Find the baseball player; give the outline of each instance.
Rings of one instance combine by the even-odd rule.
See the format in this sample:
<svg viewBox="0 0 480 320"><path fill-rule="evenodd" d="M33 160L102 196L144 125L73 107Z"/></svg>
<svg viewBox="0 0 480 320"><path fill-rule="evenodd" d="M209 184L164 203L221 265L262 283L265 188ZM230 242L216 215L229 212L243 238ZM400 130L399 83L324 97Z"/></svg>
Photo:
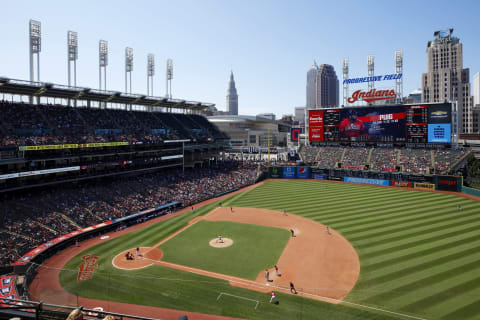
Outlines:
<svg viewBox="0 0 480 320"><path fill-rule="evenodd" d="M330 234L329 229L328 225L327 227L326 225L326 233L329 234Z"/></svg>
<svg viewBox="0 0 480 320"><path fill-rule="evenodd" d="M275 265L275 272L277 276L281 276L281 273L280 275L278 267L279 266Z"/></svg>
<svg viewBox="0 0 480 320"><path fill-rule="evenodd" d="M272 291L270 295L271 295L270 302L271 304L272 302L273 301L277 301L276 296L274 291Z"/></svg>
<svg viewBox="0 0 480 320"><path fill-rule="evenodd" d="M285 210L284 209L283 213L286 217L287 215L287 211Z"/></svg>
<svg viewBox="0 0 480 320"><path fill-rule="evenodd" d="M233 212L233 207L230 207L230 211Z"/></svg>
<svg viewBox="0 0 480 320"><path fill-rule="evenodd" d="M294 230L292 229L290 229L291 235L291 237L295 237L294 232Z"/></svg>
<svg viewBox="0 0 480 320"><path fill-rule="evenodd" d="M222 243L224 242L222 236L223 235L218 235L217 241L215 242L219 243L217 242Z"/></svg>
<svg viewBox="0 0 480 320"><path fill-rule="evenodd" d="M267 269L265 269L266 273L266 279L269 283L270 282L269 275L269 270Z"/></svg>
<svg viewBox="0 0 480 320"><path fill-rule="evenodd" d="M291 281L290 283L290 289L291 293L296 294L297 294L297 292L293 283Z"/></svg>

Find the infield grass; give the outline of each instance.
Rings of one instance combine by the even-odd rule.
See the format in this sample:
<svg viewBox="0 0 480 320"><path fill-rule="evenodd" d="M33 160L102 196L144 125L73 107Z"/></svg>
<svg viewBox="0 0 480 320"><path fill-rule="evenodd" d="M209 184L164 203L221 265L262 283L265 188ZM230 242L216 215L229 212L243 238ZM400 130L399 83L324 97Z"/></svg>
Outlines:
<svg viewBox="0 0 480 320"><path fill-rule="evenodd" d="M330 226L351 242L359 255L361 266L360 278L352 292L347 296L346 301L425 319L480 319L480 203L453 195L315 181L279 181L269 181L255 189L236 195L221 202L226 206L266 208L300 215ZM408 319L401 315L379 313L343 305L333 305L291 295L279 294L280 306L268 305L269 295L229 286L227 282L158 266L154 266L135 271L125 271L112 268L111 259L123 250L140 246L151 246L183 226L197 214L203 214L214 208L213 204L191 213L187 213L149 227L101 244L86 251L69 261L66 267L74 271L63 270L60 276L61 284L70 292L88 297L252 319L388 319L392 317ZM76 268L80 263L80 256L87 253L100 256L99 267L92 280L76 283ZM231 299L216 300L220 291L260 301L259 310L250 309L245 301L237 303ZM457 204L461 204L462 209L457 211Z"/></svg>
<svg viewBox="0 0 480 320"><path fill-rule="evenodd" d="M199 221L163 244L159 247L164 253L162 260L169 262L247 279L255 280L259 272L267 268L271 268L276 264L290 237L289 231L283 229L242 223L226 222ZM222 248L214 248L209 245L209 241L215 238L219 234L234 241L233 246Z"/></svg>

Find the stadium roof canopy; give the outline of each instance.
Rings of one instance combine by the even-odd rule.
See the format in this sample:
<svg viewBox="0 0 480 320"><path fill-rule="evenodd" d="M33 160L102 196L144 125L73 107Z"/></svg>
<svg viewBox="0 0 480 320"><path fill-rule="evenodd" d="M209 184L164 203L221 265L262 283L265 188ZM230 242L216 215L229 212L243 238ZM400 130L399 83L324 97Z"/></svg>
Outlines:
<svg viewBox="0 0 480 320"><path fill-rule="evenodd" d="M212 103L206 103L161 97L148 96L139 94L132 94L115 91L110 91L94 89L82 87L74 87L56 84L41 82L34 82L0 77L0 93L27 96L54 98L112 103L156 107L197 110L203 110L216 105Z"/></svg>

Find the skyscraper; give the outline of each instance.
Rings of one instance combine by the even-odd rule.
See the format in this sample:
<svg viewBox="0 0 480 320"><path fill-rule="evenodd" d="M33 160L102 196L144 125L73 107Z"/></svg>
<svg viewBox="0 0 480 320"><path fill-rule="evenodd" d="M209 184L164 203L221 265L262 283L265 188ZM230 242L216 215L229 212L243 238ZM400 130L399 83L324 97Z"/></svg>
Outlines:
<svg viewBox="0 0 480 320"><path fill-rule="evenodd" d="M462 45L458 37L452 37L453 28L446 31L437 31L434 33L435 39L427 43L427 73L422 73L422 102L443 102L447 101L452 102L458 101L458 119L459 133L471 133L473 129L472 98L470 95L469 68L463 69L463 56ZM455 123L455 115L453 115L453 123ZM456 132L455 125L452 132Z"/></svg>
<svg viewBox="0 0 480 320"><path fill-rule="evenodd" d="M475 106L479 106L480 104L480 72L477 72L474 76L473 81L474 90L473 88L474 93L473 96L474 97L474 101L473 105Z"/></svg>
<svg viewBox="0 0 480 320"><path fill-rule="evenodd" d="M317 65L314 60L314 63L307 73L306 98L306 104L307 108L312 109L334 107L338 107L339 103L339 82L333 66L326 64Z"/></svg>
<svg viewBox="0 0 480 320"><path fill-rule="evenodd" d="M233 73L233 71L232 70L230 77L229 85L228 87L226 99L226 111L231 115L238 115L238 96L235 84Z"/></svg>
<svg viewBox="0 0 480 320"><path fill-rule="evenodd" d="M307 109L312 108L316 108L316 82L318 70L318 66L314 60L313 64L307 73L306 95L306 105Z"/></svg>
<svg viewBox="0 0 480 320"><path fill-rule="evenodd" d="M339 82L333 66L326 64L321 64L319 67L316 79L316 108L327 108L338 107L339 101Z"/></svg>

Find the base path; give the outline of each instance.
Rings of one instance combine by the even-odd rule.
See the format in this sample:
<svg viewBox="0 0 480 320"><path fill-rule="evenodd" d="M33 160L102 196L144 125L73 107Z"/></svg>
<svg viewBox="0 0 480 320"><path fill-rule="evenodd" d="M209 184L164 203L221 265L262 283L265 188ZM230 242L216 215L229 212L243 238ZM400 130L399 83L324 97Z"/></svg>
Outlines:
<svg viewBox="0 0 480 320"><path fill-rule="evenodd" d="M235 207L233 212L224 208L217 208L205 216L196 218L195 221L172 235L176 235L200 220L215 221L228 221L282 228L288 230L294 229L294 237L290 238L277 263L281 276L276 276L274 268L270 269L270 278L273 282L267 282L265 278L265 271L261 269L255 281L240 278L162 261L157 248L152 248L145 251L148 256L150 252L156 252L157 259L140 259L133 261L126 261L123 254L114 258L113 265L122 269L137 269L152 264L156 264L230 281L231 285L242 287L263 292L267 292L273 288L285 292L290 292L290 282L292 282L299 293L310 298L335 303L339 303L353 288L359 276L360 270L360 263L357 253L348 241L335 231L330 229L328 233L325 226L314 221L300 216L264 209ZM166 241L164 240L155 246L155 247Z"/></svg>

